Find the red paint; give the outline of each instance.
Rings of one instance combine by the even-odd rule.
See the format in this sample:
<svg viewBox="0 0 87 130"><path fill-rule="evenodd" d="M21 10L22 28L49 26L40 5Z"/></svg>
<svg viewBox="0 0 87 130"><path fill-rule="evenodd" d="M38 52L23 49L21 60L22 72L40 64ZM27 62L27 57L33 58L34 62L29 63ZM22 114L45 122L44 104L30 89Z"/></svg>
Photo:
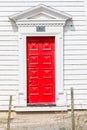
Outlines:
<svg viewBox="0 0 87 130"><path fill-rule="evenodd" d="M46 37L27 37L27 43L26 41L27 47L27 103L37 103L41 104L48 103L55 103L55 58L54 60L55 54L54 56L55 50L55 37L51 36L52 37L48 37L44 36Z"/></svg>

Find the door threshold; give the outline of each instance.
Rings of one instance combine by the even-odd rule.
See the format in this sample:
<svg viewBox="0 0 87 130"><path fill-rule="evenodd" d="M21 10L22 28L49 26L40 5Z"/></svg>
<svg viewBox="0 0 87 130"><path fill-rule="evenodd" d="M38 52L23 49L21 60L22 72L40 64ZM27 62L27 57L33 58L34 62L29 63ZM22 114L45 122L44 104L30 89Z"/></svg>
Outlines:
<svg viewBox="0 0 87 130"><path fill-rule="evenodd" d="M48 104L50 103L28 103L27 106L33 106L38 107L51 106L56 106L56 104L54 103Z"/></svg>

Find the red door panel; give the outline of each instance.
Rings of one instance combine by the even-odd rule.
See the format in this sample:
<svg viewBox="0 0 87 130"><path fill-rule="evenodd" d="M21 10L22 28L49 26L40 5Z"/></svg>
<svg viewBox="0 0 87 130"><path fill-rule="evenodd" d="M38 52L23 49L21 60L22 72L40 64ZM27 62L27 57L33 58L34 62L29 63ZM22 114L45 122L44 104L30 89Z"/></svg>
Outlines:
<svg viewBox="0 0 87 130"><path fill-rule="evenodd" d="M55 103L55 63L54 59L55 55L54 56L55 50L55 37L27 37L26 41L27 47L27 103L33 103L38 104L36 103L42 104L46 103L48 104Z"/></svg>

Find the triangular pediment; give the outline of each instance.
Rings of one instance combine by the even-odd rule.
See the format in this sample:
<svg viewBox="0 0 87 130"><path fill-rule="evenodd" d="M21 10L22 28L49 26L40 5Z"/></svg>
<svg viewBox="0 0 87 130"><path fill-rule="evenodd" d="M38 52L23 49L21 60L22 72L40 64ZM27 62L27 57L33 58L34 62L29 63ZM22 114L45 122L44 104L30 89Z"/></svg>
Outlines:
<svg viewBox="0 0 87 130"><path fill-rule="evenodd" d="M71 16L70 15L65 13L58 10L56 10L50 7L40 4L41 5L38 5L30 9L24 11L20 13L10 16L9 18L15 21L28 20L51 20L49 19L54 20L64 20L65 21L71 18Z"/></svg>
<svg viewBox="0 0 87 130"><path fill-rule="evenodd" d="M55 17L51 16L49 16L49 15L42 12L41 14L41 12L39 13L38 14L31 17L26 18L29 19L35 19L40 20L53 19L57 19Z"/></svg>

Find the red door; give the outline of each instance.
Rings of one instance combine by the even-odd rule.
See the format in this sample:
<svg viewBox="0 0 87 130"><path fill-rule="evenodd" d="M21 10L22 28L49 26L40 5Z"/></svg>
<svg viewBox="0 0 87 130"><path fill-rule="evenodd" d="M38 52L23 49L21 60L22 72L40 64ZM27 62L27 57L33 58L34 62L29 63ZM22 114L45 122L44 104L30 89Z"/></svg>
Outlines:
<svg viewBox="0 0 87 130"><path fill-rule="evenodd" d="M55 58L54 60L55 54L54 56L55 48L55 37L51 36L52 37L27 37L27 43L26 41L27 47L27 103L38 104L51 104L55 103Z"/></svg>

